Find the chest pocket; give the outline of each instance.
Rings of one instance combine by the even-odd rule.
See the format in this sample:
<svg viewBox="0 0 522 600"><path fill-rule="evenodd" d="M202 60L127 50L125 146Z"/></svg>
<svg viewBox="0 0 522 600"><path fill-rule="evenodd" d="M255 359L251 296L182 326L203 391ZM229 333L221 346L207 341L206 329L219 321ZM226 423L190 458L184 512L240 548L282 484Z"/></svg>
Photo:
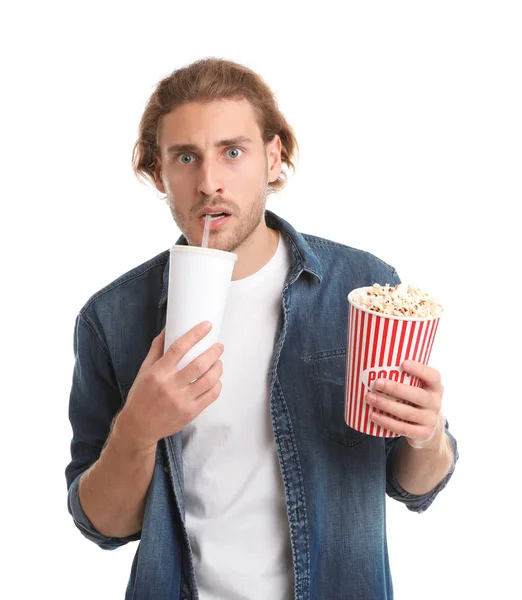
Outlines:
<svg viewBox="0 0 522 600"><path fill-rule="evenodd" d="M326 437L337 443L347 446L354 446L359 444L369 437L367 434L361 433L353 429L346 424L344 418L345 387L346 379L346 348L321 351L310 356L307 360L311 363L314 381L321 409L322 426Z"/></svg>

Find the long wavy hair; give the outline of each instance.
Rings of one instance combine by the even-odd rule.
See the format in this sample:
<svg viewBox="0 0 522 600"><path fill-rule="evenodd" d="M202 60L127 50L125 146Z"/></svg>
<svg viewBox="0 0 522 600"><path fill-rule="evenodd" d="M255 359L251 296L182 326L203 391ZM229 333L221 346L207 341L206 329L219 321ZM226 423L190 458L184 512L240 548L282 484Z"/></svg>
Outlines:
<svg viewBox="0 0 522 600"><path fill-rule="evenodd" d="M253 71L244 66L228 60L213 58L206 58L174 71L159 82L148 101L140 122L138 138L133 149L132 162L134 172L140 181L155 183L155 158L161 156L158 141L162 117L181 105L191 102L206 103L221 99L247 100L252 105L265 145L278 134L282 142L281 157L283 167L277 180L268 185L268 192L280 191L286 183L288 168L295 172L295 163L298 147L294 132L279 109L273 93L263 79Z"/></svg>

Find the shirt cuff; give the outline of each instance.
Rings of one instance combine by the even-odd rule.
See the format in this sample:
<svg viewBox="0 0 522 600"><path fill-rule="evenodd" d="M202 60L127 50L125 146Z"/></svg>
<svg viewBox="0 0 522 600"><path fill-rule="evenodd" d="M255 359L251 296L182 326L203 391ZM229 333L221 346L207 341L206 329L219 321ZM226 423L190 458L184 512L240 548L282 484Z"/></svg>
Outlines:
<svg viewBox="0 0 522 600"><path fill-rule="evenodd" d="M120 538L104 536L95 528L86 515L81 505L79 497L79 487L80 479L83 474L82 472L76 478L71 485L68 492L68 509L76 526L86 538L95 543L103 549L112 550L124 545L129 542L139 540L141 535L141 531L129 536Z"/></svg>
<svg viewBox="0 0 522 600"><path fill-rule="evenodd" d="M453 452L453 462L451 468L444 478L434 489L427 493L422 495L417 495L409 493L400 485L395 474L394 466L398 451L407 440L403 437L398 439L389 453L387 460L387 476L386 491L388 496L405 504L408 509L414 512L422 513L427 510L440 492L447 484L453 474L457 461L459 457L455 438L448 432L446 423L445 432L450 442Z"/></svg>

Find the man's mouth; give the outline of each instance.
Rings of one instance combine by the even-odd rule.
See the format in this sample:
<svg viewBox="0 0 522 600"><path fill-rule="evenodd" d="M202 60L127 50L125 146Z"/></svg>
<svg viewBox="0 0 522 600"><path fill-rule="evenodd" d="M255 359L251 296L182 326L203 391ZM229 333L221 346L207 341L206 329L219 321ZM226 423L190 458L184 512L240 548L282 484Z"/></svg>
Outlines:
<svg viewBox="0 0 522 600"><path fill-rule="evenodd" d="M204 220L209 216L211 217L210 221L213 221L221 219L231 215L228 213L222 212L218 212L216 213L207 213L203 214L201 218Z"/></svg>
<svg viewBox="0 0 522 600"><path fill-rule="evenodd" d="M205 213L199 217L200 226L204 229L206 222L206 215L210 216L209 229L212 231L216 230L226 225L226 224L231 218L231 214L224 212L208 212L210 213Z"/></svg>

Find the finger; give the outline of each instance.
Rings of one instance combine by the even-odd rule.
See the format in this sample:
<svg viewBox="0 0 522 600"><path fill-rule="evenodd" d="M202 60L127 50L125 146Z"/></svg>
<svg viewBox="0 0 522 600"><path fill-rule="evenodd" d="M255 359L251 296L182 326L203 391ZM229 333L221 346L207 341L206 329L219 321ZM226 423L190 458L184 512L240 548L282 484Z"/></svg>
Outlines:
<svg viewBox="0 0 522 600"><path fill-rule="evenodd" d="M420 379L427 385L423 387L438 391L442 388L440 373L435 369L416 361L406 360L401 365L406 372Z"/></svg>
<svg viewBox="0 0 522 600"><path fill-rule="evenodd" d="M171 366L173 365L177 365L181 359L187 352L207 335L212 330L212 324L206 321L195 326L182 336L173 342L166 351L164 357L167 364Z"/></svg>
<svg viewBox="0 0 522 600"><path fill-rule="evenodd" d="M375 383L375 389L379 392L387 394L396 398L410 402L418 406L425 406L429 403L430 393L426 389L401 383L388 379L378 379Z"/></svg>
<svg viewBox="0 0 522 600"><path fill-rule="evenodd" d="M141 366L139 371L144 370L150 367L158 361L162 357L164 352L165 332L165 327L153 340L150 349Z"/></svg>
<svg viewBox="0 0 522 600"><path fill-rule="evenodd" d="M177 374L177 378L181 385L187 386L196 380L198 380L209 371L223 353L224 349L223 345L219 343L216 343L195 359Z"/></svg>
<svg viewBox="0 0 522 600"><path fill-rule="evenodd" d="M423 439L423 436L426 437L425 431L425 427L403 421L399 421L392 417L378 413L373 411L371 415L372 421L386 429L401 436L405 436L414 439Z"/></svg>
<svg viewBox="0 0 522 600"><path fill-rule="evenodd" d="M206 392L197 398L197 403L194 405L196 410L195 415L196 416L201 412L208 406L218 399L221 393L222 387L221 381L217 381L215 385L210 389Z"/></svg>
<svg viewBox="0 0 522 600"><path fill-rule="evenodd" d="M195 382L190 385L190 393L192 398L199 401L200 397L205 394L211 389L213 388L223 373L223 364L221 360L217 360L203 376L202 376Z"/></svg>
<svg viewBox="0 0 522 600"><path fill-rule="evenodd" d="M371 392L366 395L366 402L375 409L387 413L393 417L407 421L414 424L427 425L429 421L428 412L423 409L418 408L409 404L387 398Z"/></svg>

